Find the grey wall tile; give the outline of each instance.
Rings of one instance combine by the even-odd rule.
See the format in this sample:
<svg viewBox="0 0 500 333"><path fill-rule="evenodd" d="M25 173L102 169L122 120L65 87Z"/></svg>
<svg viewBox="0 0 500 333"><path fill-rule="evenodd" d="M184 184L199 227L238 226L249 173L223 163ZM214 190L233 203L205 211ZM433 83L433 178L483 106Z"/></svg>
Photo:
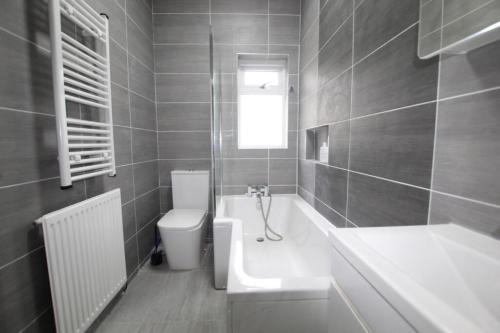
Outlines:
<svg viewBox="0 0 500 333"><path fill-rule="evenodd" d="M11 111L0 110L0 146L0 186L2 186L58 176L57 150L57 146L55 117Z"/></svg>
<svg viewBox="0 0 500 333"><path fill-rule="evenodd" d="M500 86L500 63L496 60L500 58L500 41L472 51L464 55L447 56L443 56L441 65L440 80L440 98L443 98L470 92L486 89L493 87Z"/></svg>
<svg viewBox="0 0 500 333"><path fill-rule="evenodd" d="M0 63L0 76L10 80L4 80L0 87L1 106L16 109L41 113L53 114L54 110L53 103L51 63L49 52L13 36L3 31L0 31L0 54L2 54L2 60Z"/></svg>
<svg viewBox="0 0 500 333"><path fill-rule="evenodd" d="M307 191L313 194L315 193L315 162L304 160L298 160L298 185Z"/></svg>
<svg viewBox="0 0 500 333"><path fill-rule="evenodd" d="M269 185L290 185L296 183L297 171L297 159L269 159Z"/></svg>
<svg viewBox="0 0 500 333"><path fill-rule="evenodd" d="M391 182L357 174L351 172L349 176L349 193L347 218L353 222L358 226L365 227L407 225L422 225L427 223L429 195L428 191L415 188Z"/></svg>
<svg viewBox="0 0 500 333"><path fill-rule="evenodd" d="M118 167L116 170L116 177L111 177L107 175L86 179L85 181L87 193L87 197L91 197L96 196L105 192L120 188L121 192L121 199L123 204L130 201L134 198L132 178L133 174L132 166L128 166Z"/></svg>
<svg viewBox="0 0 500 333"><path fill-rule="evenodd" d="M158 129L161 131L199 131L201 130L210 131L210 103L166 103L166 104L157 104L158 118Z"/></svg>
<svg viewBox="0 0 500 333"><path fill-rule="evenodd" d="M160 102L210 102L210 91L209 86L210 82L210 78L208 74L161 74L156 75L157 93L158 94L157 101Z"/></svg>
<svg viewBox="0 0 500 333"><path fill-rule="evenodd" d="M268 149L238 149L238 131L233 131L231 132L222 132L222 156L225 158L268 158Z"/></svg>
<svg viewBox="0 0 500 333"><path fill-rule="evenodd" d="M320 0L302 0L301 3L301 34L302 34L301 38L307 34L309 29L313 24L313 23L317 25L317 19L319 18Z"/></svg>
<svg viewBox="0 0 500 333"><path fill-rule="evenodd" d="M125 244L125 249L126 269L127 275L129 278L139 264L138 259L137 244L137 240L136 236L134 236L128 240Z"/></svg>
<svg viewBox="0 0 500 333"><path fill-rule="evenodd" d="M211 166L211 160L209 159L189 160L178 159L174 160L159 160L159 167L160 185L163 187L172 187L171 178L171 171L176 170L210 170Z"/></svg>
<svg viewBox="0 0 500 333"><path fill-rule="evenodd" d="M111 81L120 85L124 87L128 87L128 77L127 58L127 54L126 50L122 48L119 44L112 40L110 40L110 61Z"/></svg>
<svg viewBox="0 0 500 333"><path fill-rule="evenodd" d="M336 77L352 65L352 19L349 19L328 42L318 55L318 73L319 85L321 86L330 80Z"/></svg>
<svg viewBox="0 0 500 333"><path fill-rule="evenodd" d="M127 10L127 14L137 25L145 34L147 38L152 39L153 32L152 25L152 11L150 7L142 0L127 0L126 8Z"/></svg>
<svg viewBox="0 0 500 333"><path fill-rule="evenodd" d="M333 0L331 1L327 1L325 5L321 9L319 20L319 43L320 49L338 28L345 22L347 18L353 14L353 0ZM345 23L350 24L352 25L352 20Z"/></svg>
<svg viewBox="0 0 500 333"><path fill-rule="evenodd" d="M402 0L398 1L390 0L365 0L356 10L355 14L356 30L355 28L354 57L356 62L370 53L405 29L419 20L419 2L411 0Z"/></svg>
<svg viewBox="0 0 500 333"><path fill-rule="evenodd" d="M49 310L45 312L27 327L23 332L29 333L42 332L55 332L56 330L53 311L50 308Z"/></svg>
<svg viewBox="0 0 500 333"><path fill-rule="evenodd" d="M314 206L315 198L314 200L314 195L311 193L302 188L303 187L298 186L297 188L297 192L300 197L301 197L307 202L311 205Z"/></svg>
<svg viewBox="0 0 500 333"><path fill-rule="evenodd" d="M127 204L122 206L123 227L124 241L126 241L132 237L136 232L135 213L135 203L132 201Z"/></svg>
<svg viewBox="0 0 500 333"><path fill-rule="evenodd" d="M46 264L44 249L42 248L6 267L0 270L0 284L2 287L0 290L0 321L2 324L2 331L7 332L17 332L29 324L33 320L43 311L51 305L50 294L49 279Z"/></svg>
<svg viewBox="0 0 500 333"><path fill-rule="evenodd" d="M139 263L145 260L152 250L154 246L155 242L155 233L154 231L156 226L156 222L152 222L139 231L137 235L138 252L139 258Z"/></svg>
<svg viewBox="0 0 500 333"><path fill-rule="evenodd" d="M432 193L431 198L431 210L429 224L444 224L451 223L458 224L493 237L500 240L500 222L498 218L500 211L499 207L490 206L437 193Z"/></svg>
<svg viewBox="0 0 500 333"><path fill-rule="evenodd" d="M348 69L348 71L327 83L318 93L317 118L317 122L321 124L329 123L349 119L351 106L351 85L352 71Z"/></svg>
<svg viewBox="0 0 500 333"><path fill-rule="evenodd" d="M256 0L252 1L244 0L212 0L211 5L211 9L212 13L249 13L266 14L268 10L268 0Z"/></svg>
<svg viewBox="0 0 500 333"><path fill-rule="evenodd" d="M109 1L91 0L86 1L97 11L100 13L106 13L109 17L109 25L110 37L117 41L121 46L125 48L127 47L126 36L126 15L124 9L118 5L117 1Z"/></svg>
<svg viewBox="0 0 500 333"><path fill-rule="evenodd" d="M160 215L159 189L150 192L141 196L141 197L136 198L135 203L136 206L137 228L140 229L147 225L149 223L155 218Z"/></svg>
<svg viewBox="0 0 500 333"><path fill-rule="evenodd" d="M298 44L299 42L300 26L299 28L300 16L276 15L269 15L269 43L273 44Z"/></svg>
<svg viewBox="0 0 500 333"><path fill-rule="evenodd" d="M132 130L133 144L133 161L138 162L149 161L158 158L157 149L157 133L154 131L135 129Z"/></svg>
<svg viewBox="0 0 500 333"><path fill-rule="evenodd" d="M345 217L341 215L337 212L326 205L320 201L316 199L314 201L314 208L322 215L332 223L335 227L342 228L346 226L346 221Z"/></svg>
<svg viewBox="0 0 500 333"><path fill-rule="evenodd" d="M207 45L156 45L154 50L155 52L155 69L156 73L209 73L209 49Z"/></svg>
<svg viewBox="0 0 500 333"><path fill-rule="evenodd" d="M418 28L414 27L376 52L356 66L354 70L353 97L353 103L352 116L359 116L434 100L436 96L436 92L438 63L437 59L425 60L419 60L416 53Z"/></svg>
<svg viewBox="0 0 500 333"><path fill-rule="evenodd" d="M164 214L166 213L173 208L172 188L170 187L161 187L160 190L160 205L161 213Z"/></svg>
<svg viewBox="0 0 500 333"><path fill-rule="evenodd" d="M133 57L129 57L129 89L134 92L147 98L153 101L155 100L154 77L153 72L138 61Z"/></svg>
<svg viewBox="0 0 500 333"><path fill-rule="evenodd" d="M153 0L153 9L154 13L209 13L209 0L185 0L181 1L175 0Z"/></svg>
<svg viewBox="0 0 500 333"><path fill-rule="evenodd" d="M12 261L43 244L43 235L40 228L36 228L33 224L34 221L45 214L77 202L83 200L85 196L84 188L82 183L75 183L72 188L65 190L61 190L59 186L59 179L28 184L0 189L0 242L2 246L0 249L0 267Z"/></svg>
<svg viewBox="0 0 500 333"><path fill-rule="evenodd" d="M212 14L212 22L214 39L214 43L242 44L251 44L268 43L268 23L267 16L263 15L216 14Z"/></svg>
<svg viewBox="0 0 500 333"><path fill-rule="evenodd" d="M329 125L329 154L328 161L329 165L347 169L348 168L349 152L349 147L350 123L348 122L336 123L338 124Z"/></svg>
<svg viewBox="0 0 500 333"><path fill-rule="evenodd" d="M500 130L500 114L497 109L500 104L500 91L488 92L440 102L436 136L436 145L433 188L442 191L495 204L500 204L500 178L493 176L498 174L500 163Z"/></svg>
<svg viewBox="0 0 500 333"><path fill-rule="evenodd" d="M162 159L196 159L211 158L211 147L210 132L160 132L158 136L159 146L159 157Z"/></svg>
<svg viewBox="0 0 500 333"><path fill-rule="evenodd" d="M134 177L135 195L137 197L158 187L159 186L158 179L158 161L151 161L153 162L140 163L133 166Z"/></svg>
<svg viewBox="0 0 500 333"><path fill-rule="evenodd" d="M152 130L156 130L156 110L155 103L136 94L132 92L130 94L130 109L131 115L132 127L147 129Z"/></svg>
<svg viewBox="0 0 500 333"><path fill-rule="evenodd" d="M153 70L154 66L153 48L152 41L149 36L148 36L137 26L135 22L128 18L127 29L127 34L128 52L132 55L139 60L147 67L151 70ZM133 0L136 1L143 1L141 0Z"/></svg>
<svg viewBox="0 0 500 333"><path fill-rule="evenodd" d="M269 45L269 54L281 54L288 55L288 74L298 74L299 60L299 46L289 45Z"/></svg>
<svg viewBox="0 0 500 333"><path fill-rule="evenodd" d="M118 166L126 164L130 164L132 162L131 139L132 134L130 128L121 127L115 126L113 130L114 139L115 157L115 164Z"/></svg>
<svg viewBox="0 0 500 333"><path fill-rule="evenodd" d="M263 184L267 184L268 180L267 172L268 168L268 159L226 159L223 161L224 177L224 185L234 185Z"/></svg>
<svg viewBox="0 0 500 333"><path fill-rule="evenodd" d="M287 149L270 149L269 152L269 156L272 158L296 158L298 154L297 151L297 132L295 131L289 131L287 137L288 141L287 145L288 143Z"/></svg>
<svg viewBox="0 0 500 333"><path fill-rule="evenodd" d="M462 16L487 3L489 0L474 0L464 1L452 0L444 1L444 11L443 18L444 24L450 23L452 21Z"/></svg>
<svg viewBox="0 0 500 333"><path fill-rule="evenodd" d="M300 0L270 0L269 3L269 13L272 14L285 14L300 15Z"/></svg>
<svg viewBox="0 0 500 333"><path fill-rule="evenodd" d="M117 85L113 83L112 86L112 97L113 119L113 124L115 125L130 126L130 122L129 97L127 89Z"/></svg>
<svg viewBox="0 0 500 333"><path fill-rule="evenodd" d="M315 164L315 197L322 201L323 203L337 211L339 214L345 215L346 210L347 190L347 172L343 170L321 164Z"/></svg>
<svg viewBox="0 0 500 333"><path fill-rule="evenodd" d="M153 20L154 26L154 43L197 43L208 44L209 40L209 14L159 14L154 16Z"/></svg>
<svg viewBox="0 0 500 333"><path fill-rule="evenodd" d="M318 25L313 25L310 29L306 37L301 41L300 46L300 69L303 70L314 58L317 54L319 50L319 29Z"/></svg>
<svg viewBox="0 0 500 333"><path fill-rule="evenodd" d="M423 187L430 188L430 183L433 154L435 114L436 103L432 103L424 105L359 119L351 121L351 138L350 169Z"/></svg>
<svg viewBox="0 0 500 333"><path fill-rule="evenodd" d="M272 194L296 194L297 192L296 187L295 185L293 185L288 186L269 186L269 189Z"/></svg>

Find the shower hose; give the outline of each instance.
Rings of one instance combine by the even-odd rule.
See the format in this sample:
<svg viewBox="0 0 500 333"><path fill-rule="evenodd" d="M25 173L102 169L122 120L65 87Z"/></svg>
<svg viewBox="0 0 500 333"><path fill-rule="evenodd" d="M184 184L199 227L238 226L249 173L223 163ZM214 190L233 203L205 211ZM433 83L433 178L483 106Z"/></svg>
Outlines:
<svg viewBox="0 0 500 333"><path fill-rule="evenodd" d="M268 240L273 241L279 241L283 240L283 236L274 231L268 224L268 220L272 202L272 197L270 193L269 195L269 202L266 213L264 213L264 207L262 197L261 195L258 195L258 199L260 204L261 211L265 226L265 236ZM274 236L270 236L269 234L270 233Z"/></svg>

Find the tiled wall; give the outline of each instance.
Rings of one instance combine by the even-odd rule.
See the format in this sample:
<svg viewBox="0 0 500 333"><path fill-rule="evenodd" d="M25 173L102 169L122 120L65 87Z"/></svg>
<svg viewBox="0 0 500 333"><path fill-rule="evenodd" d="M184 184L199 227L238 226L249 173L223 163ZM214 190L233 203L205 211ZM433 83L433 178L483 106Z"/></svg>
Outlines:
<svg viewBox="0 0 500 333"><path fill-rule="evenodd" d="M496 43L465 55L436 57L425 61L417 58L419 0L302 0L301 63L299 141L299 193L338 226L381 226L455 222L499 236L500 224L497 217L500 206L500 113L498 109L500 102L500 64L497 59L500 53L500 43ZM329 125L329 165L305 160L306 130L320 125Z"/></svg>
<svg viewBox="0 0 500 333"><path fill-rule="evenodd" d="M32 0L4 1L0 15L0 171L0 332L16 332L22 330L33 332L54 332L49 286L42 235L33 225L33 221L44 214L118 187L121 187L126 245L127 272L130 277L152 248L154 233L154 221L160 215L157 156L157 142L153 63L151 3L141 0L89 1L98 11L107 13L110 17L114 127L117 158L117 178L105 176L75 183L71 189L60 191L58 175L57 152L51 73L50 45L47 6L44 1Z"/></svg>
<svg viewBox="0 0 500 333"><path fill-rule="evenodd" d="M221 110L223 135L222 147L225 194L246 192L247 183L258 184L270 183L275 193L296 193L297 137L297 93L290 94L289 148L285 150L237 150L235 89L236 53L269 53L288 54L290 58L290 82L297 92L298 76L300 0L197 0L189 1L155 0L153 4L155 68L159 135L160 181L162 213L171 208L171 188L170 171L178 168L207 169L211 168L210 121L209 27L213 25L214 41L214 55L217 110Z"/></svg>

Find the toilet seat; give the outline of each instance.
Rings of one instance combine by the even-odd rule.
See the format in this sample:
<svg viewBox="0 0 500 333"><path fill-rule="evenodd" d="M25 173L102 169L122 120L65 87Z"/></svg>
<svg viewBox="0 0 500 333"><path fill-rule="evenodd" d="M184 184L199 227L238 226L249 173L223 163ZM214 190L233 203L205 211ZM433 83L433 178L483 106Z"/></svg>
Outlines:
<svg viewBox="0 0 500 333"><path fill-rule="evenodd" d="M202 225L206 215L206 211L199 209L172 209L163 216L158 223L158 227L159 227L167 231L184 231L194 229Z"/></svg>

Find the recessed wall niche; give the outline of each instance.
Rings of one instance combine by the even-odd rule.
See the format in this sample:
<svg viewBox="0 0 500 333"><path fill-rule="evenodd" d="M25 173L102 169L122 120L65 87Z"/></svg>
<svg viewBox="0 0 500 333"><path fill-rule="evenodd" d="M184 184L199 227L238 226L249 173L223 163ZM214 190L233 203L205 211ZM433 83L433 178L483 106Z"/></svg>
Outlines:
<svg viewBox="0 0 500 333"><path fill-rule="evenodd" d="M314 160L323 163L328 164L329 138L329 127L326 125L306 130L306 159L310 160Z"/></svg>

